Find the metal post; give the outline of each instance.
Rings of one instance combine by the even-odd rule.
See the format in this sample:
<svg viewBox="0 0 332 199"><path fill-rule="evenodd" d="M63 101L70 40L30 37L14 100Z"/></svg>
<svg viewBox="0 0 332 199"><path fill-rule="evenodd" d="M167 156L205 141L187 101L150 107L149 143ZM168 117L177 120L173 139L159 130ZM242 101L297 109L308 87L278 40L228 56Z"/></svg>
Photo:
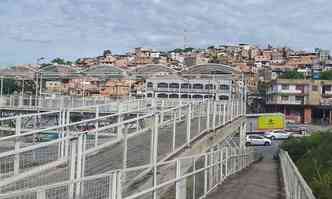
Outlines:
<svg viewBox="0 0 332 199"><path fill-rule="evenodd" d="M207 101L207 122L206 120L207 124L206 124L208 131L210 128L210 101Z"/></svg>
<svg viewBox="0 0 332 199"><path fill-rule="evenodd" d="M70 165L70 178L71 182L69 186L69 192L68 190L69 196L68 198L74 198L74 182L73 182L75 179L75 173L76 167L75 169L76 161L76 142L72 142L71 146L71 150Z"/></svg>
<svg viewBox="0 0 332 199"><path fill-rule="evenodd" d="M223 125L227 124L226 123L226 115L227 117L226 110L226 104L223 104Z"/></svg>
<svg viewBox="0 0 332 199"><path fill-rule="evenodd" d="M208 157L206 153L204 156L204 191L203 196L206 197L208 189L208 181L207 183L208 179Z"/></svg>
<svg viewBox="0 0 332 199"><path fill-rule="evenodd" d="M193 197L192 195L193 199L197 198L196 197L196 174L193 174ZM193 164L193 173L195 173L196 169L196 161L194 157Z"/></svg>
<svg viewBox="0 0 332 199"><path fill-rule="evenodd" d="M124 128L123 137L123 148L124 146L123 153L123 167L122 167L124 171L127 167L128 151L128 137L127 139L128 128ZM122 177L123 177L124 181L126 178L126 173L124 173Z"/></svg>
<svg viewBox="0 0 332 199"><path fill-rule="evenodd" d="M188 106L187 121L187 130L186 128L187 132L186 130L187 141L186 139L187 143L187 147L190 147L190 141L191 137L190 139L191 133L191 123L192 107L190 103Z"/></svg>
<svg viewBox="0 0 332 199"><path fill-rule="evenodd" d="M153 132L154 136L153 153L153 168L154 166L153 173L153 198L156 199L157 197L157 169L158 151L158 133L159 123L158 118L159 120L159 115L157 114L155 114L154 123L154 128Z"/></svg>
<svg viewBox="0 0 332 199"><path fill-rule="evenodd" d="M95 127L96 131L95 136L95 147L98 146L98 140L99 126L99 111L100 113L99 108L99 107L97 104L96 109L96 113L95 117L96 117Z"/></svg>
<svg viewBox="0 0 332 199"><path fill-rule="evenodd" d="M3 94L3 89L4 85L3 87L4 81L3 80L3 76L1 76L0 79L1 82L0 83L1 84L0 87L0 95L2 98Z"/></svg>
<svg viewBox="0 0 332 199"><path fill-rule="evenodd" d="M172 142L172 149L173 153L175 150L176 144L175 146L176 142L176 121L177 123L176 119L177 121L176 112L175 110L173 113L173 127Z"/></svg>
<svg viewBox="0 0 332 199"><path fill-rule="evenodd" d="M161 116L160 123L162 124L164 121L164 114L163 109L164 111L165 102L166 101L162 100L161 107L161 112L160 110Z"/></svg>
<svg viewBox="0 0 332 199"><path fill-rule="evenodd" d="M233 118L234 107L233 100L233 96L231 101L231 105L230 109L231 107L230 112L230 119L232 122Z"/></svg>
<svg viewBox="0 0 332 199"><path fill-rule="evenodd" d="M20 139L19 135L21 134L21 118L22 120L21 116L16 117L15 134L17 137L15 141L15 152L14 169L14 175L20 174L19 173L20 159L20 155L18 151L19 151L20 147Z"/></svg>
<svg viewBox="0 0 332 199"><path fill-rule="evenodd" d="M80 180L82 176L83 170L82 158L83 156L83 136L86 136L82 134L80 136L79 134L77 145L77 157L76 164L77 162L76 169L76 177L78 180L77 184L76 185L76 193L75 191L76 198L80 198L81 192L81 185Z"/></svg>
<svg viewBox="0 0 332 199"><path fill-rule="evenodd" d="M199 135L201 130L201 109L202 105L200 102L198 105L198 131L197 135Z"/></svg>
<svg viewBox="0 0 332 199"><path fill-rule="evenodd" d="M219 183L221 184L223 181L223 149L221 146L220 151L220 176Z"/></svg>
<svg viewBox="0 0 332 199"><path fill-rule="evenodd" d="M217 108L215 101L213 101L213 120L212 123L214 132L216 129L216 106Z"/></svg>
<svg viewBox="0 0 332 199"><path fill-rule="evenodd" d="M37 192L37 198L35 199L43 199L47 198L46 195L46 191L43 189L39 189Z"/></svg>
<svg viewBox="0 0 332 199"><path fill-rule="evenodd" d="M225 160L225 177L228 177L229 175L228 168L229 156L228 151L229 153L229 147L226 147L225 150L226 157Z"/></svg>
<svg viewBox="0 0 332 199"><path fill-rule="evenodd" d="M221 104L219 104L219 109L217 109L218 111L218 126L222 125L221 124L221 114L222 116ZM218 107L218 106L217 105L217 107Z"/></svg>

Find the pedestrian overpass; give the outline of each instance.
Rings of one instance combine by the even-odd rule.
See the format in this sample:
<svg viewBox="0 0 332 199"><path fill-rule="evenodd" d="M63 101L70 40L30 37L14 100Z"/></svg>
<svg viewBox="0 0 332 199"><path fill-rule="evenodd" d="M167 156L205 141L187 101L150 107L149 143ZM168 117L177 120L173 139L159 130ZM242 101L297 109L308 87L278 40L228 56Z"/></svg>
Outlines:
<svg viewBox="0 0 332 199"><path fill-rule="evenodd" d="M205 100L199 101L191 101L142 99L124 101L117 103L96 103L91 105L53 107L50 111L28 114L17 114L13 116L0 118L0 198L11 199L17 198L46 199L98 199L173 198L177 199L188 198L192 199L205 198L227 198L227 187L235 179L241 179L248 172L254 168L259 156L254 148L247 148L245 144L246 122L246 107L243 99L235 99L225 102L221 102ZM281 190L288 198L314 198L310 189L305 182L286 152L281 151L280 156L284 185ZM215 194L221 189L226 189L220 192L225 195Z"/></svg>

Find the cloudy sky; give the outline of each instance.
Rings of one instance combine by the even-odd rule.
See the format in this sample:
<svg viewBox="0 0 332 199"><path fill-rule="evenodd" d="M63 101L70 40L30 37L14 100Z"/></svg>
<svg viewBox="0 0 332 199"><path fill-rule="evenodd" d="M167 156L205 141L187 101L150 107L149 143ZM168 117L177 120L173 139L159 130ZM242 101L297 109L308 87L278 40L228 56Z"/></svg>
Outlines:
<svg viewBox="0 0 332 199"><path fill-rule="evenodd" d="M47 58L62 57L73 60L79 57L97 56L105 49L110 49L115 53L121 53L138 46L144 46L164 50L183 46L184 29L186 29L188 45L196 47L206 47L210 45L218 45L224 43L236 43L240 42L264 45L270 43L276 46L287 46L297 48L311 49L318 47L332 49L332 14L329 10L332 6L332 1L328 0L0 0L0 65L24 63L35 63L37 58L42 56Z"/></svg>

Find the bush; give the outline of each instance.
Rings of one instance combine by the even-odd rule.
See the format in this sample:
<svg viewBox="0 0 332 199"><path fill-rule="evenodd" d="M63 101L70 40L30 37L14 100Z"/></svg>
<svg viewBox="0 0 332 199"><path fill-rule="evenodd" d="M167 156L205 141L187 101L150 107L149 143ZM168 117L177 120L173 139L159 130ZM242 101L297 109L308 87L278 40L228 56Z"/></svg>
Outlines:
<svg viewBox="0 0 332 199"><path fill-rule="evenodd" d="M282 148L287 151L308 183L311 187L313 191L318 198L327 199L332 199L332 136L332 132L319 132L321 133L316 133L309 137L305 137L301 139L290 139L282 144Z"/></svg>

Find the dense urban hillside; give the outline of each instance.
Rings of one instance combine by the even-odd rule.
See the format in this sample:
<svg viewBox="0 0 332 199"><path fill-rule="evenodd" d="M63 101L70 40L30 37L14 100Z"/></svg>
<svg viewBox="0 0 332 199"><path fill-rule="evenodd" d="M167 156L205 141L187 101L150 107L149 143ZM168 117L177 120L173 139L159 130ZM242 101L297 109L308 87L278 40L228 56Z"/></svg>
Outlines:
<svg viewBox="0 0 332 199"><path fill-rule="evenodd" d="M296 164L302 174L312 189L317 198L324 199L332 199L332 131L330 132L323 132L317 133L311 136L300 139L291 139L283 143L282 148L288 151L291 157Z"/></svg>

